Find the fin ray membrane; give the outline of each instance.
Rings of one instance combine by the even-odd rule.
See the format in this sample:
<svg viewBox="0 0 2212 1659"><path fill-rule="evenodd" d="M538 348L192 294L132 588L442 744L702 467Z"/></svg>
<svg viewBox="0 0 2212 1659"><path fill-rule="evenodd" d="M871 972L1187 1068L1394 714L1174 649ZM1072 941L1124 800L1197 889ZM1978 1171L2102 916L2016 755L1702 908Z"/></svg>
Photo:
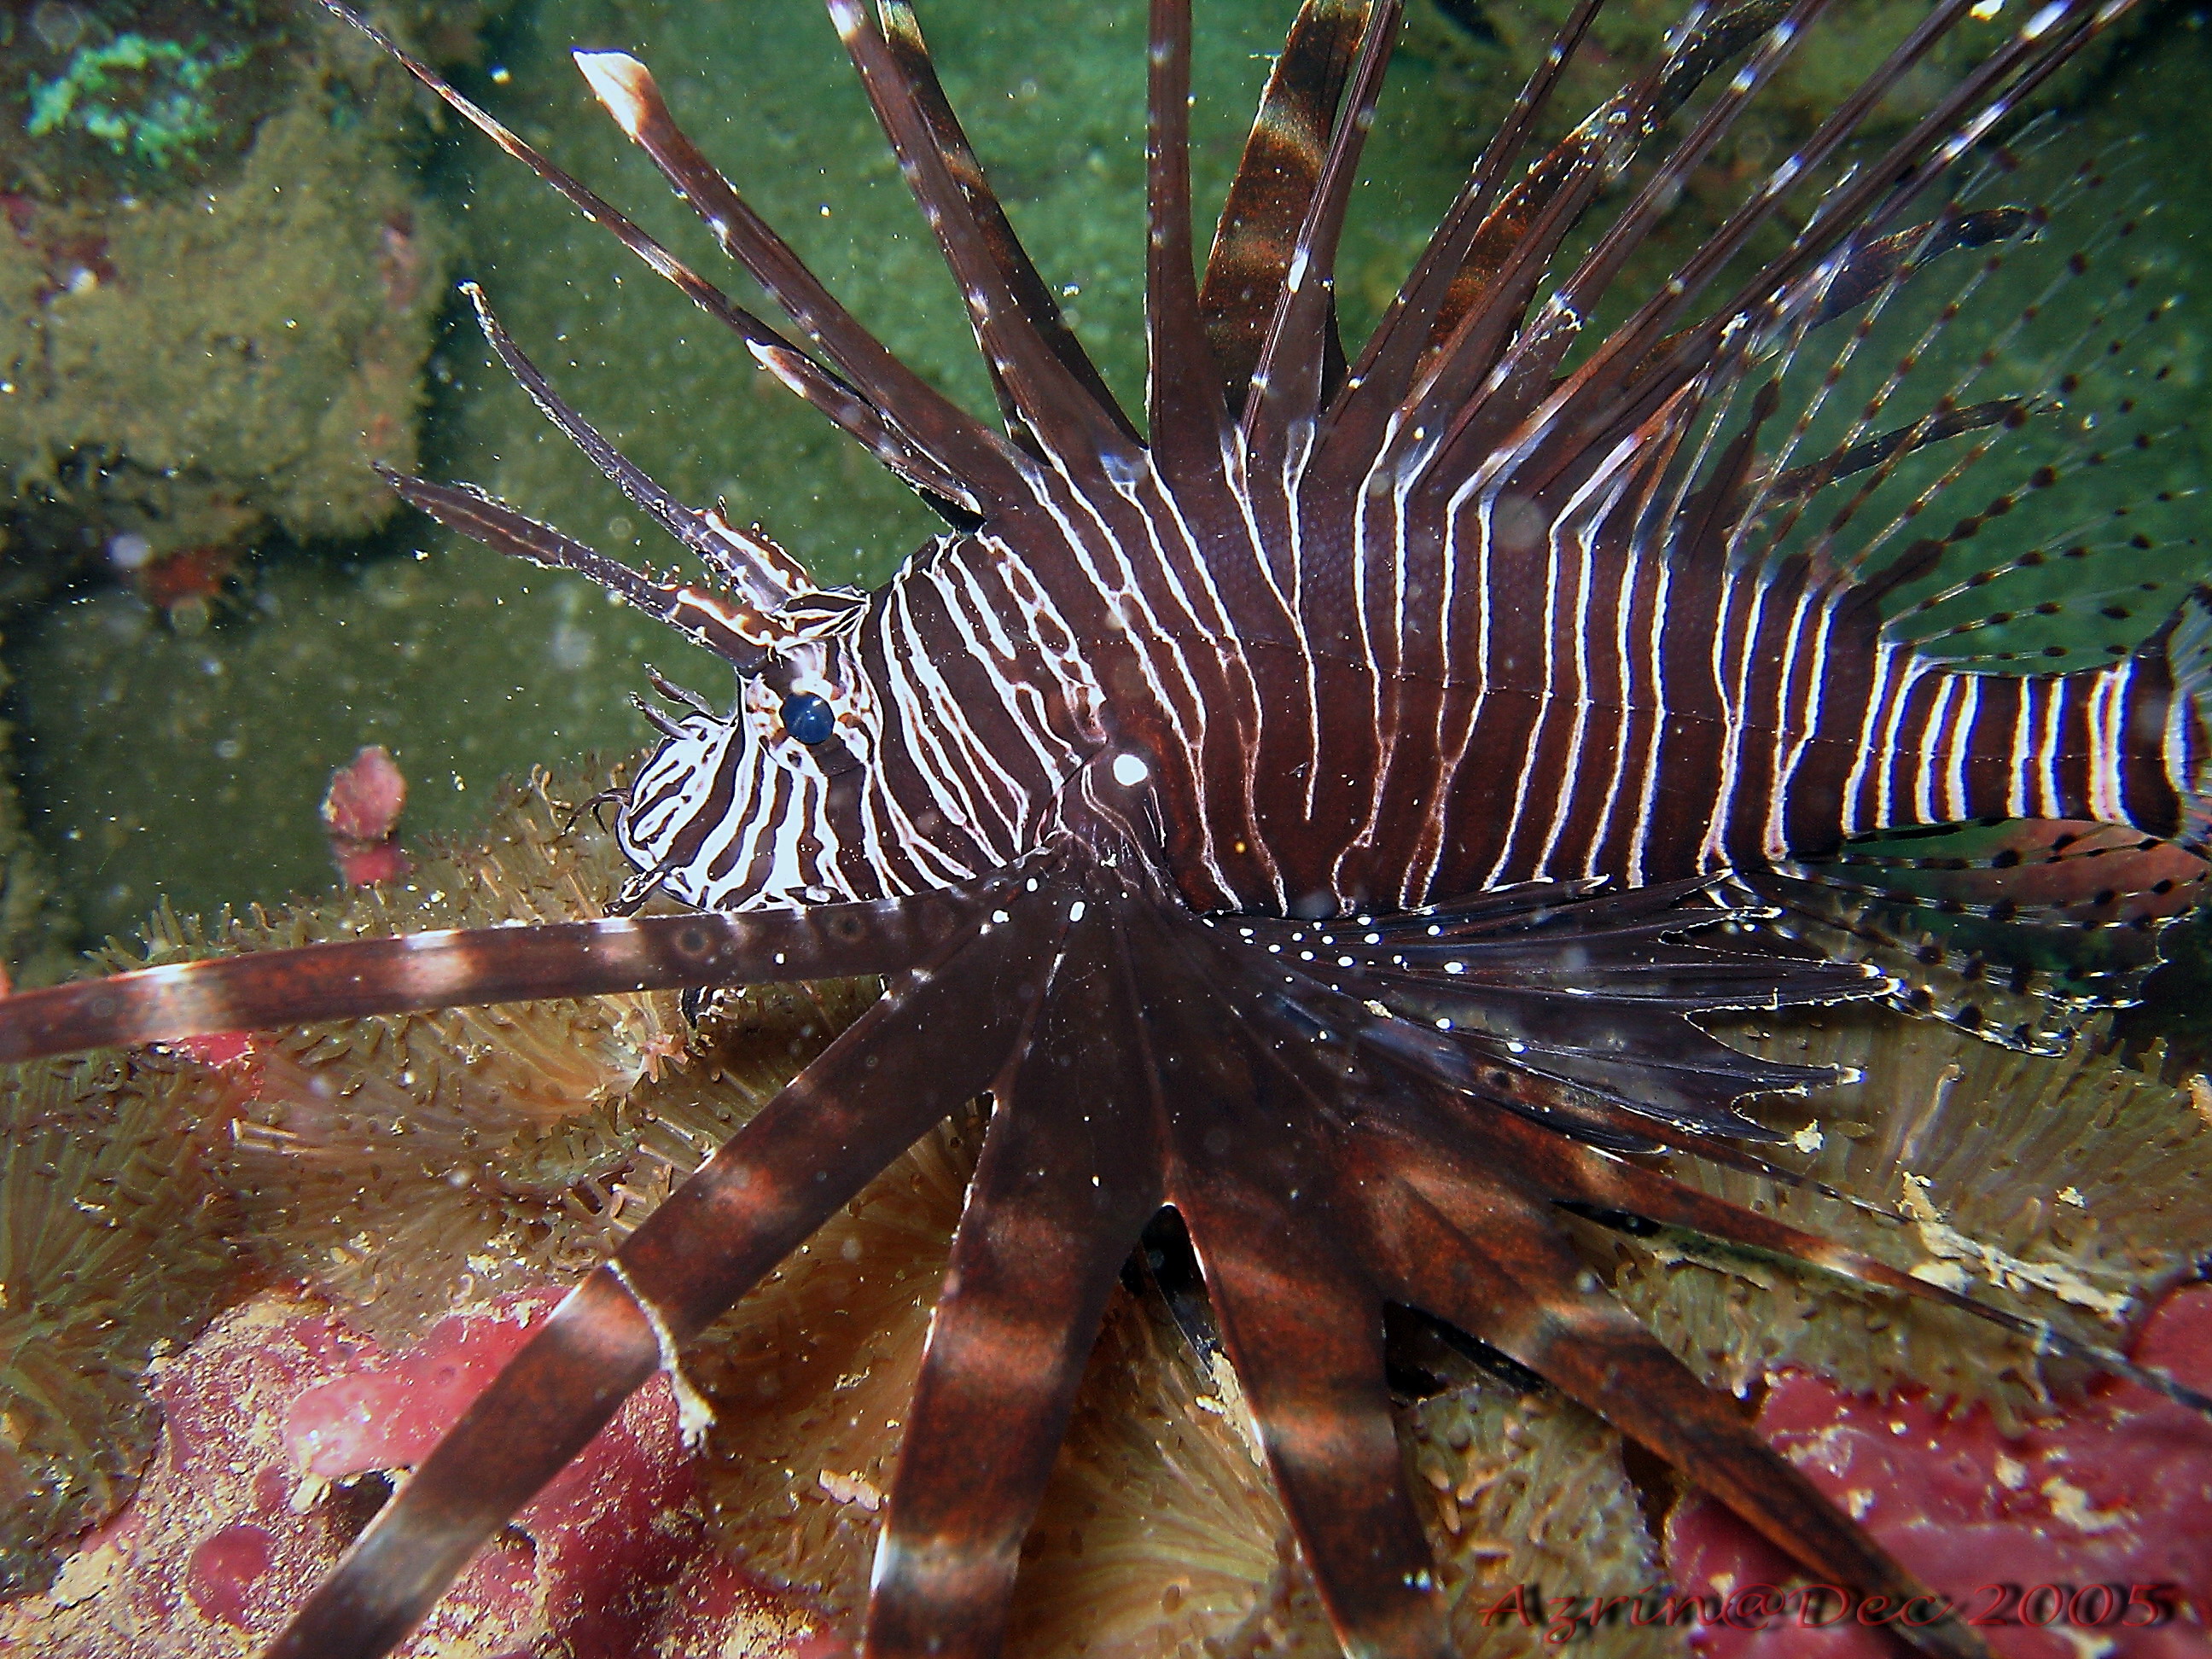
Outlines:
<svg viewBox="0 0 2212 1659"><path fill-rule="evenodd" d="M1116 970L1120 944L1099 923L1071 937L1042 988L1042 1001L995 1083L993 1121L957 1228L912 1400L871 1587L867 1625L870 1653L888 1659L944 1652L988 1652L999 1646L1017 1566L1121 1265L1162 1200L1155 1079L1140 1044L1121 1045L1103 1068L1072 1073L1062 1060L1100 1025L1141 1029L1132 984Z"/></svg>
<svg viewBox="0 0 2212 1659"><path fill-rule="evenodd" d="M1779 404L1802 411L1747 481L1735 558L1776 572L1792 560L1810 580L1857 592L1882 609L1887 637L1948 668L2006 677L2094 669L2148 649L2166 652L2201 732L2206 678L2193 592L2203 555L2185 522L2191 488L2175 483L2163 444L2176 433L2141 413L2137 392L2171 371L2171 294L2133 253L2137 228L2157 204L2124 149L2075 162L2033 131L1989 159L1923 227L1917 247L1897 240L1881 281L1859 284L1852 313L1817 312L1767 357ZM2179 846L2115 827L2052 821L1943 826L1855 842L1830 856L1738 876L1743 888L1781 910L1771 928L1816 951L1876 966L1891 978L1888 1001L2007 1045L2046 1054L2063 1046L2089 1007L2131 1002L2158 960L2157 933L2205 893L2200 792ZM1960 498L1977 505L1932 525L1934 503ZM2087 231L2061 240L2051 226L2087 219Z"/></svg>
<svg viewBox="0 0 2212 1659"><path fill-rule="evenodd" d="M1996 151L1926 223L1912 252L1887 255L1888 274L1870 286L1838 273L1826 290L1863 286L1849 313L1815 319L1764 348L1761 371L1779 384L1779 406L1800 410L1785 434L1778 432L1744 494L1733 556L1771 569L1794 559L1829 582L1862 586L1884 606L1887 636L1933 659L1974 669L2047 672L2092 666L2129 654L2169 614L2201 559L2166 450L2177 432L2142 411L2138 392L2171 371L2172 294L2135 254L2139 226L2158 206L2124 148L2069 166L2056 145L2035 133ZM2144 571L2139 556L2152 545L2189 551ZM2052 225L2087 220L2089 230L2061 238Z"/></svg>
<svg viewBox="0 0 2212 1659"><path fill-rule="evenodd" d="M1494 894L1469 908L1463 930L1451 909L1383 920L1324 924L1237 918L1234 932L1297 973L1295 987L1274 994L1317 1030L1362 1031L1394 1057L1462 1091L1541 1121L1571 1116L1600 1143L1625 1147L1663 1125L1712 1135L1767 1139L1767 1133L1735 1103L1747 1093L1791 1092L1834 1079L1832 1073L1753 1060L1705 1035L1689 1016L1729 1009L1827 1003L1878 994L1883 984L1863 966L1749 955L1725 948L1715 931L1748 915L1708 902L1703 883L1562 899L1571 884L1532 885L1549 903Z"/></svg>
<svg viewBox="0 0 2212 1659"><path fill-rule="evenodd" d="M1830 858L1738 873L1733 879L1782 913L1766 926L1827 955L1870 963L1890 977L1884 1000L1910 1012L1932 1016L2000 1044L2047 1054L2063 1048L2091 1009L2133 1002L2146 975L2159 964L2158 933L2207 896L2205 860L2184 848L2116 826L2051 820L2027 820L1894 834L1849 844Z"/></svg>

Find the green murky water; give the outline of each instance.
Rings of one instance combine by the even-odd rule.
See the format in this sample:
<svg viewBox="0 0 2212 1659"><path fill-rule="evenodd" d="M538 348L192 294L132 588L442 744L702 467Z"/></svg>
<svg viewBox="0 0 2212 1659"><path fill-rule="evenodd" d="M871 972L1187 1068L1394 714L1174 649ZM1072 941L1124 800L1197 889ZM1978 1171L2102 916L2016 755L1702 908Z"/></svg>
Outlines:
<svg viewBox="0 0 2212 1659"><path fill-rule="evenodd" d="M126 930L161 893L187 910L325 888L332 878L315 808L332 769L368 742L387 744L412 783L407 834L465 829L496 776L589 750L629 750L647 735L626 699L647 660L719 700L725 672L580 582L520 568L414 519L396 553L356 562L293 562L258 574L249 601L200 633L180 633L119 590L78 595L10 635L27 799L89 934ZM590 100L564 54L570 42L632 49L653 65L680 119L847 302L910 362L979 410L988 395L947 279L815 0L690 7L547 0L510 25L471 88L511 123L719 281L725 267L708 237ZM739 344L481 139L453 133L434 160L434 181L465 235L459 270L482 282L507 324L569 398L647 471L690 500L726 496L737 515L757 518L829 580L881 580L933 521L865 458L757 370ZM1142 6L937 0L924 10L948 87L1027 242L1126 403L1140 402ZM432 476L471 479L622 557L664 562L671 551L487 362L457 308L434 365L440 385L426 457ZM2070 147L2139 136L2161 202L2160 280L2202 289L2212 270L2212 185L2202 164L2200 92L2212 70L2212 33L2177 14L2087 102ZM1344 264L1348 328L1386 299L1472 154L1434 59L1408 50L1397 63ZM1205 216L1219 197L1290 7L1269 0L1218 0L1200 7L1198 195ZM2181 434L2160 464L2183 479L2203 475L2201 439ZM2203 314L2182 323L2183 360L2202 362ZM2169 391L2184 404L2202 398L2185 373Z"/></svg>

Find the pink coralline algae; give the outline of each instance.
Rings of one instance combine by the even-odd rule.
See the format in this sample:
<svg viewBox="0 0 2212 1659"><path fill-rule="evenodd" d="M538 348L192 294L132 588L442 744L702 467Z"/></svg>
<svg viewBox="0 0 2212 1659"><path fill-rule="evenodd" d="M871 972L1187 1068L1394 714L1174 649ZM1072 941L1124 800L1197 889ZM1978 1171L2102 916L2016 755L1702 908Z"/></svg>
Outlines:
<svg viewBox="0 0 2212 1659"><path fill-rule="evenodd" d="M368 886L408 875L413 865L394 839L397 823L406 798L406 781L386 750L379 744L362 747L352 762L335 771L319 811L343 883L349 887Z"/></svg>
<svg viewBox="0 0 2212 1659"><path fill-rule="evenodd" d="M556 1290L511 1294L447 1316L405 1351L393 1352L353 1331L319 1303L270 1294L236 1308L158 1376L154 1390L166 1419L160 1449L136 1498L73 1557L52 1600L93 1616L51 1620L34 1632L46 1659L104 1659L153 1636L170 1659L231 1654L266 1639L419 1457L445 1431L558 1300ZM846 1650L806 1608L720 1559L709 1538L696 1462L685 1449L670 1384L659 1378L631 1399L613 1421L477 1560L402 1654L513 1658L555 1651L575 1659L640 1659L711 1651L822 1659Z"/></svg>
<svg viewBox="0 0 2212 1659"><path fill-rule="evenodd" d="M2130 1382L2101 1381L2063 1419L2004 1437L1982 1407L1953 1417L1918 1389L1881 1397L1845 1395L1806 1372L1789 1370L1772 1377L1758 1417L1761 1427L1823 1491L1978 1626L2001 1659L2185 1659L2212 1646L2212 1426L2194 1413ZM1805 1596L1802 1579L1780 1554L1713 1501L1700 1495L1675 1510L1666 1539L1679 1598L1694 1596L1721 1609L1720 1620L1698 1619L1695 1648L1710 1659L1887 1659L1897 1650L1874 1626L1910 1610L1844 1607L1838 1597ZM2200 1389L2212 1386L2212 1285L2196 1283L2169 1294L2145 1327L2133 1357Z"/></svg>

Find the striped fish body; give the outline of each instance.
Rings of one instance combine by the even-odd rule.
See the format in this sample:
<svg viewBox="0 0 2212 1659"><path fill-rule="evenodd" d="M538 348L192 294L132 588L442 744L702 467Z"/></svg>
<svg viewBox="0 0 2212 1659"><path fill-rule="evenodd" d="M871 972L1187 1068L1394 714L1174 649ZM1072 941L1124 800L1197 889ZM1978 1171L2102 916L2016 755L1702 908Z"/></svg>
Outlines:
<svg viewBox="0 0 2212 1659"><path fill-rule="evenodd" d="M750 689L733 722L699 716L648 765L623 817L629 851L673 894L702 908L893 896L975 878L1076 826L1070 780L1095 762L1109 801L1146 792L1153 833L1133 805L1109 832L1150 841L1194 907L1315 916L1418 906L1520 881L1596 877L1635 884L1820 856L1870 830L1996 818L2088 819L2175 836L2200 744L2188 702L2175 698L2163 635L2123 662L2078 673L2019 677L1946 669L1887 635L1872 590L1814 579L1802 560L1742 571L1682 556L1666 530L1642 536L1620 507L1555 514L1511 495L1424 516L1376 489L1238 500L1226 534L1149 472L1123 486L1039 479L1040 507L994 534L946 537ZM810 748L779 729L781 699L811 689L843 715L837 743ZM1345 557L1350 518L1364 553Z"/></svg>

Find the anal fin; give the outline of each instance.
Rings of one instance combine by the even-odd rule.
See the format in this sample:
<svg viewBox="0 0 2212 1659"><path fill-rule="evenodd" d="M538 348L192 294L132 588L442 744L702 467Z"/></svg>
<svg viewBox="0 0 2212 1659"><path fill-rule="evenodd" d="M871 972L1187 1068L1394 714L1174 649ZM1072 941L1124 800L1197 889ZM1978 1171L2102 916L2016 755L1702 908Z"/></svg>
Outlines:
<svg viewBox="0 0 2212 1659"><path fill-rule="evenodd" d="M1850 844L1834 855L1738 877L1744 885L1783 911L1774 927L1841 957L1869 961L1892 975L1892 1000L1909 1012L1934 1016L2006 1046L2046 1052L2063 1048L2085 1009L2133 1002L2144 976L2160 963L2157 933L2207 896L2208 864L2188 848L2118 826L2058 820L2025 820L1887 835Z"/></svg>

